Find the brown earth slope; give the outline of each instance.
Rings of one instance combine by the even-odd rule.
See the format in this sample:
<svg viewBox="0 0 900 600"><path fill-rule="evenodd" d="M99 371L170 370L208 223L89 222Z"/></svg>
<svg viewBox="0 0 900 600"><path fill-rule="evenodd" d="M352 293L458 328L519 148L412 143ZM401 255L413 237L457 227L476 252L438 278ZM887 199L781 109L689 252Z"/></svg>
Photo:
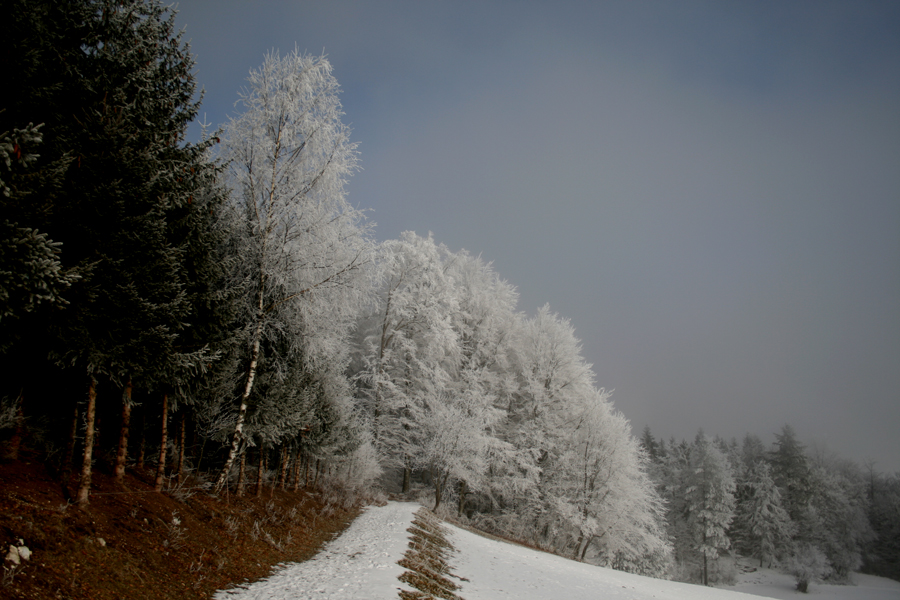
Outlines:
<svg viewBox="0 0 900 600"><path fill-rule="evenodd" d="M73 599L98 600L210 598L214 591L266 576L276 563L307 560L326 542L340 533L359 512L336 494L300 490L295 492L264 488L257 498L251 485L248 497L212 496L196 486L201 482L189 479L179 488L160 493L152 491L152 472L128 471L123 486L116 486L110 473L95 469L90 504L85 510L67 503L60 486L40 462L25 455L22 460L0 463L0 561L13 546L25 545L33 554L13 569L10 562L4 562L0 597L12 599Z"/></svg>

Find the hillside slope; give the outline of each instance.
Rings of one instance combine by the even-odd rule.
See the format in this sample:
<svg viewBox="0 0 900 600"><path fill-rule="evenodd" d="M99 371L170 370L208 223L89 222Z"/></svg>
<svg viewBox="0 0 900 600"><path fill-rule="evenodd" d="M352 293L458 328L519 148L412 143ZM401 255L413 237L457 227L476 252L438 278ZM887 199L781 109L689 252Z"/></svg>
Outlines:
<svg viewBox="0 0 900 600"><path fill-rule="evenodd" d="M116 486L106 465L98 464L94 473L90 506L83 510L68 503L56 476L32 456L19 461L0 463L0 546L5 557L11 545L23 545L31 551L31 558L14 568L7 560L0 583L0 599L26 599L115 600L153 597L167 599L210 598L215 590L263 577L279 562L307 560L345 528L358 513L357 509L343 506L342 498L304 490L294 492L264 488L261 495L241 498L211 496L196 487L202 482L191 480L164 493L153 492L153 473L129 469L123 486Z"/></svg>
<svg viewBox="0 0 900 600"><path fill-rule="evenodd" d="M216 600L248 600L320 598L351 600L371 600L408 599L431 597L411 588L408 568L417 561L423 573L430 568L432 577L450 582L437 597L453 600L544 600L552 597L575 600L751 600L771 590L777 598L832 600L894 600L900 597L900 583L876 577L863 577L859 586L813 586L808 596L788 589L789 596L782 595L786 576L774 577L772 586L761 580L755 584L747 580L739 591L705 587L644 577L593 566L490 538L446 523L435 526L428 510L411 503L390 502L384 507L368 507L340 537L331 542L313 559L301 564L284 566L262 581L217 593ZM441 565L432 551L446 542L453 546L445 552L447 565ZM411 552L421 548L423 540L427 550L411 560ZM422 534L422 527L431 531Z"/></svg>

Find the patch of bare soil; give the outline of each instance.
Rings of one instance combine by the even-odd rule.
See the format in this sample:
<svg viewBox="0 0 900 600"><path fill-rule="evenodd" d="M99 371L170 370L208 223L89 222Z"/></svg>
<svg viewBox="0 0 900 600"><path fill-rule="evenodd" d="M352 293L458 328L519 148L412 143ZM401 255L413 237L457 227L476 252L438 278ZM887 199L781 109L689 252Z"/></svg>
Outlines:
<svg viewBox="0 0 900 600"><path fill-rule="evenodd" d="M153 472L129 470L123 485L117 487L111 474L95 468L90 503L84 510L67 502L60 485L37 459L24 459L0 464L0 561L12 546L26 546L32 555L17 566L4 561L0 597L12 599L59 599L110 600L150 598L209 598L217 590L265 577L278 563L303 561L313 556L321 546L342 532L358 514L358 509L314 491L264 488L258 498L252 485L247 497L213 496L197 488L200 482L189 479L180 486L163 493L153 491Z"/></svg>

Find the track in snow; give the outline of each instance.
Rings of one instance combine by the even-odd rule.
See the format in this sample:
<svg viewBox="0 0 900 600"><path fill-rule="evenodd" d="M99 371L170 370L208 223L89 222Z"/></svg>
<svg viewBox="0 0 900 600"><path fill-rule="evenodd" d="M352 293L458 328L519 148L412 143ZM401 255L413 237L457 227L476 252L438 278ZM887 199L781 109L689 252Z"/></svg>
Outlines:
<svg viewBox="0 0 900 600"><path fill-rule="evenodd" d="M385 507L369 507L336 539L328 543L320 553L308 561L286 565L267 578L242 587L217 592L214 598L218 600L298 600L312 598L354 600L397 600L399 590L403 584L397 579L405 570L397 564L406 550L409 535L406 530L413 519L413 513L421 507L417 504L389 502Z"/></svg>

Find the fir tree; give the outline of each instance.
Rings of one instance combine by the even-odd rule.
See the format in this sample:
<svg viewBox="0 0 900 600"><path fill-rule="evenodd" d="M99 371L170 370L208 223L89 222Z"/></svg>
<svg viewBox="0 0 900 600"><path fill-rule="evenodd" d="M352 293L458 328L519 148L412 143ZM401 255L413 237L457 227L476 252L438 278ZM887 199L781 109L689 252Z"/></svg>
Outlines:
<svg viewBox="0 0 900 600"><path fill-rule="evenodd" d="M709 585L709 561L718 558L719 552L730 547L728 529L734 514L734 496L735 486L730 467L725 456L718 447L700 434L690 450L690 465L691 473L688 477L688 486L685 491L687 521L693 540L693 547L702 559L702 585Z"/></svg>
<svg viewBox="0 0 900 600"><path fill-rule="evenodd" d="M197 110L191 55L174 29L174 15L157 2L90 0L61 3L23 0L15 3L10 36L16 59L3 62L23 84L8 112L10 119L46 124L39 167L47 168L66 160L58 191L41 214L41 230L61 245L58 257L64 268L77 270L81 277L67 293L68 309L52 315L52 356L62 364L86 374L89 384L87 415L93 414L97 376L123 387L129 380L145 388L160 387L193 360L176 348L178 336L188 324L191 310L182 260L185 250L173 222L190 210L200 172L205 170L202 148L184 144L184 131ZM86 502L91 448L86 444L80 502Z"/></svg>
<svg viewBox="0 0 900 600"><path fill-rule="evenodd" d="M747 490L745 499L738 504L735 520L735 529L741 537L743 546L760 560L760 568L766 561L770 562L781 553L787 553L795 528L789 516L782 506L780 493L771 476L771 469L767 463L760 461L749 472L741 486Z"/></svg>

